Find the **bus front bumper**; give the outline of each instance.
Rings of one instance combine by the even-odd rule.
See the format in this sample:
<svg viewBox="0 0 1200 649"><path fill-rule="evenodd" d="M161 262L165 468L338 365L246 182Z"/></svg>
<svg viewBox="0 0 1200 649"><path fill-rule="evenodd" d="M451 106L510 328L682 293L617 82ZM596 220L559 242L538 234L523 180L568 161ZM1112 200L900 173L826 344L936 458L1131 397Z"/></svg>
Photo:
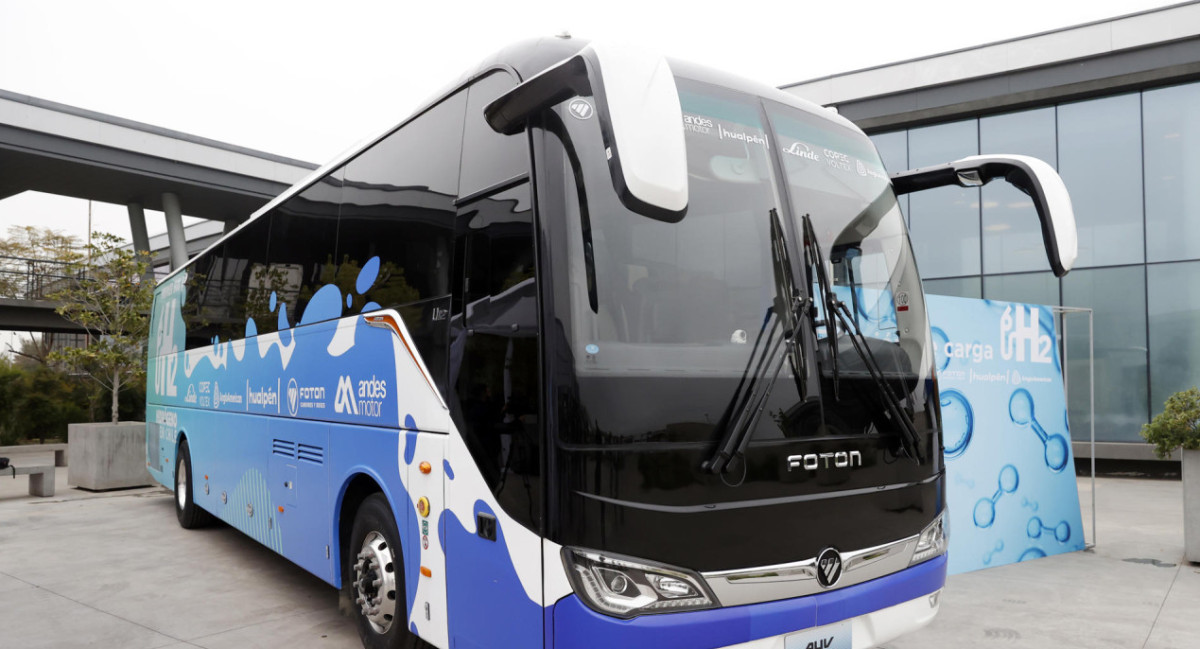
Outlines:
<svg viewBox="0 0 1200 649"><path fill-rule="evenodd" d="M740 606L680 613L648 615L626 620L605 616L590 609L573 594L553 605L552 637L554 649L593 649L671 647L694 649L791 649L798 644L803 649L809 642L798 634L807 631L838 631L838 641L828 649L857 649L874 646L929 624L940 608L940 593L946 577L946 557L943 555L902 571L868 582L811 596Z"/></svg>

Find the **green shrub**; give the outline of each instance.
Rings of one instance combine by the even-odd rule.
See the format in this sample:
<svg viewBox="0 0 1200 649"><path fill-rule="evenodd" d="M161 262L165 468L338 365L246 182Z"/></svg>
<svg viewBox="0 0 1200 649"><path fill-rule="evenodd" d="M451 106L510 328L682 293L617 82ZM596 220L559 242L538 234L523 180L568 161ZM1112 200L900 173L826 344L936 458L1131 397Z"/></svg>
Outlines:
<svg viewBox="0 0 1200 649"><path fill-rule="evenodd" d="M1200 389L1193 387L1187 390L1176 393L1166 400L1163 412L1158 415L1149 423L1143 426L1141 432L1142 437L1155 446L1155 453L1159 458L1166 459L1177 448L1192 450L1200 450Z"/></svg>

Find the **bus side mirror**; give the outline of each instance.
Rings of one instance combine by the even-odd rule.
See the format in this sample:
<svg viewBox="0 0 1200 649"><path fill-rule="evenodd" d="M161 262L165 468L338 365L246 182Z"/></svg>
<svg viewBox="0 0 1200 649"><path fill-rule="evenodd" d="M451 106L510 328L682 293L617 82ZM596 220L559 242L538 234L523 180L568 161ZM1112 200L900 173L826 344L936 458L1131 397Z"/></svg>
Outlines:
<svg viewBox="0 0 1200 649"><path fill-rule="evenodd" d="M1061 277L1068 273L1076 261L1078 250L1077 230L1070 198L1062 179L1050 165L1039 159L1027 156L998 154L973 156L942 165L899 172L891 175L894 191L898 195L949 185L968 187L981 186L996 178L1003 178L1031 198L1039 217L1048 260L1056 276Z"/></svg>
<svg viewBox="0 0 1200 649"><path fill-rule="evenodd" d="M526 80L485 107L485 117L492 129L504 134L514 134L524 129L529 117L573 97L591 96L595 107L584 100L567 108L578 119L598 118L608 159L611 178L619 197L628 208L649 217L669 222L678 222L685 215L688 199L687 157L682 124L682 111L673 75L665 58L644 53L632 48L592 43L575 55Z"/></svg>

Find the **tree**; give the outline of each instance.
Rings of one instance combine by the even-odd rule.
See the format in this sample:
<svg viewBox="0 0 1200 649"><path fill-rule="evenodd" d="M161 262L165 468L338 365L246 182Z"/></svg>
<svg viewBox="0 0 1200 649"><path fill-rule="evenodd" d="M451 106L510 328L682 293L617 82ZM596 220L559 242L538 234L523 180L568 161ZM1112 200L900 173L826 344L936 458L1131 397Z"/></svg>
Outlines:
<svg viewBox="0 0 1200 649"><path fill-rule="evenodd" d="M1155 445L1155 453L1159 458L1166 459L1176 449L1195 450L1200 449L1200 389L1194 387L1175 393L1166 400L1163 411L1149 423L1143 425L1141 435L1149 442Z"/></svg>
<svg viewBox="0 0 1200 649"><path fill-rule="evenodd" d="M30 299L45 299L48 293L58 290L67 278L70 265L83 259L82 247L78 237L62 233L53 229L34 226L9 226L6 238L0 240L0 296Z"/></svg>
<svg viewBox="0 0 1200 649"><path fill-rule="evenodd" d="M61 315L82 327L89 334L89 343L83 347L69 347L52 353L50 357L86 374L111 393L112 424L119 421L119 393L122 386L145 374L145 350L149 329L149 314L153 297L153 283L144 280L149 264L148 255L123 248L121 239L111 234L95 233L87 249L90 262L78 261L72 264L72 275L79 277L48 297L62 303L56 310Z"/></svg>

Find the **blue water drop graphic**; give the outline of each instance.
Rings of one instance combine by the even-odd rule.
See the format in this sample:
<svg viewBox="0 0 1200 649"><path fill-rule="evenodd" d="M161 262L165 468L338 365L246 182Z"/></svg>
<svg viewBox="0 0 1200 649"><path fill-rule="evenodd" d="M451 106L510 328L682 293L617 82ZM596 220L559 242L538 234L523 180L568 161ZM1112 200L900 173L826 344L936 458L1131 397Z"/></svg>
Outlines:
<svg viewBox="0 0 1200 649"><path fill-rule="evenodd" d="M349 308L352 306L352 295L348 294L347 294L345 298L346 307Z"/></svg>
<svg viewBox="0 0 1200 649"><path fill-rule="evenodd" d="M357 277L355 286L356 290L359 294L364 294L373 285L377 278L380 268L380 258L377 256L368 260L364 265Z"/></svg>
<svg viewBox="0 0 1200 649"><path fill-rule="evenodd" d="M276 308L277 302L277 295L275 291L272 291L269 298L269 311L274 312Z"/></svg>

